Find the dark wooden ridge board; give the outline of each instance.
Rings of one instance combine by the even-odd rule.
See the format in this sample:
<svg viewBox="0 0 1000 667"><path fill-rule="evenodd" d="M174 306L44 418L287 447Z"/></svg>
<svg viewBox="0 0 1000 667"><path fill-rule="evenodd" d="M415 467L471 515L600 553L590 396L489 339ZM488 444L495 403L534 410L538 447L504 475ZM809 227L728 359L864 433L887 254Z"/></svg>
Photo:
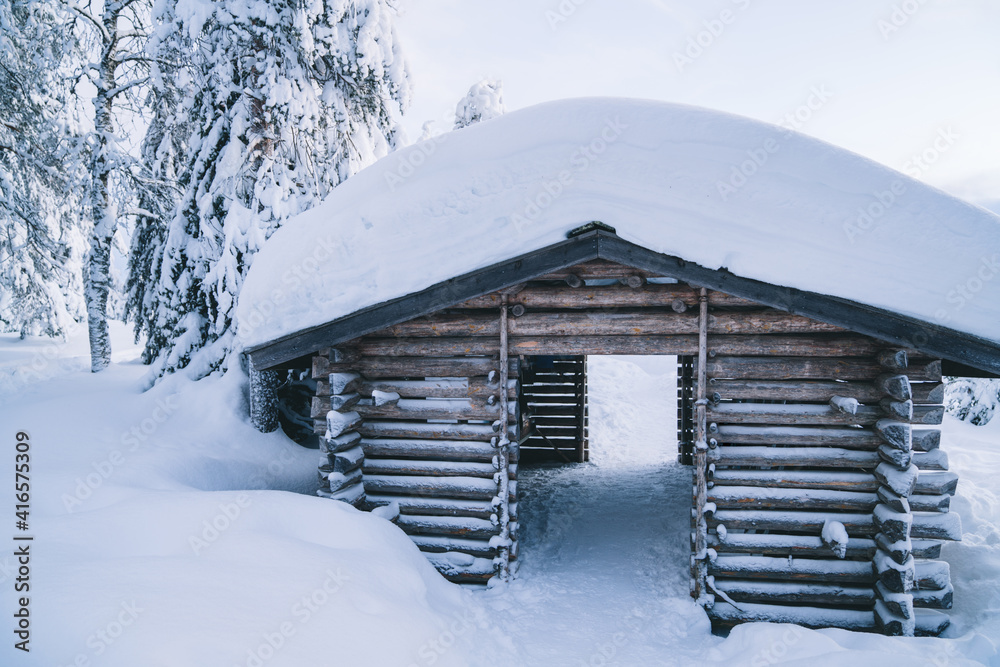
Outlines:
<svg viewBox="0 0 1000 667"><path fill-rule="evenodd" d="M548 273L596 259L602 259L697 285L864 334L894 345L914 349L955 364L944 368L946 373L977 370L988 376L1000 377L1000 344L967 333L840 298L771 284L734 275L726 269L709 269L679 258L655 252L606 232L598 230L456 277L411 294L368 307L323 325L307 329L252 348L246 351L258 369L279 368L307 357L314 351L362 336L395 324L414 319L486 294L510 287Z"/></svg>

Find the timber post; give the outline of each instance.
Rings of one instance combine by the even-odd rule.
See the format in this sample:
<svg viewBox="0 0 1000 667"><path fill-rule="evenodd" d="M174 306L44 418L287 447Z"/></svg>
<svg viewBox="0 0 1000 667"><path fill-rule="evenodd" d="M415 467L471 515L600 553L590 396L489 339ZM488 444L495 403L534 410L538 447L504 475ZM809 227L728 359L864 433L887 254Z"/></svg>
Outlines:
<svg viewBox="0 0 1000 667"><path fill-rule="evenodd" d="M270 370L257 371L252 357L248 357L250 417L253 425L262 433L271 433L279 428L278 414L278 401L277 390L279 383L278 372Z"/></svg>
<svg viewBox="0 0 1000 667"><path fill-rule="evenodd" d="M701 288L699 292L699 329L698 352L696 415L694 489L695 500L694 507L694 553L692 558L693 582L693 597L703 603L709 601L706 590L708 549L707 540L707 524L705 514L707 499L707 345L708 319L708 298L706 288Z"/></svg>
<svg viewBox="0 0 1000 667"><path fill-rule="evenodd" d="M504 292L501 297L499 334L500 410L498 437L496 441L497 451L497 470L498 494L496 498L500 532L498 538L497 573L500 581L508 581L510 574L510 546L511 540L509 502L509 457L508 418L509 402L507 389L509 376L507 339L508 319L507 307L508 295Z"/></svg>

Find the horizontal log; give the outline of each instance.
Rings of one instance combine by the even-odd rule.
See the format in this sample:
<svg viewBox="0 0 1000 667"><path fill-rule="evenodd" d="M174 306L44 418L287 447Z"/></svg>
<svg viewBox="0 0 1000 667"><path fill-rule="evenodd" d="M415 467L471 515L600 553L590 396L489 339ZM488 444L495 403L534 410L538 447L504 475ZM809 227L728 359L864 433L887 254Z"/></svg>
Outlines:
<svg viewBox="0 0 1000 667"><path fill-rule="evenodd" d="M962 530L960 516L955 513L932 513L914 512L912 526L910 534L912 538L925 539L935 539L955 541L962 541Z"/></svg>
<svg viewBox="0 0 1000 667"><path fill-rule="evenodd" d="M923 590L944 590L951 586L950 577L950 564L945 561L924 561L916 564L916 580L917 588Z"/></svg>
<svg viewBox="0 0 1000 667"><path fill-rule="evenodd" d="M496 434L490 424L461 424L390 421L369 421L365 420L357 430L366 438L440 439L453 440L467 440L488 441Z"/></svg>
<svg viewBox="0 0 1000 667"><path fill-rule="evenodd" d="M729 529L749 530L750 529L797 533L807 532L819 535L825 522L831 518L831 514L826 512L754 510L718 510L707 520L711 528L721 523ZM871 536L874 532L874 522L871 513L837 513L836 520L843 524L851 536Z"/></svg>
<svg viewBox="0 0 1000 667"><path fill-rule="evenodd" d="M367 502L373 506L385 506L394 502L398 504L401 514L436 516L470 517L489 520L498 510L487 500L450 499L415 496L389 495L374 494L368 493ZM510 503L510 514L512 519L517 517L517 503Z"/></svg>
<svg viewBox="0 0 1000 667"><path fill-rule="evenodd" d="M929 559L935 559L940 558L941 548L943 543L938 540L916 539L911 539L912 550L911 552L914 558Z"/></svg>
<svg viewBox="0 0 1000 667"><path fill-rule="evenodd" d="M950 508L951 495L947 494L929 495L920 494L911 496L908 498L911 511L918 512L948 512Z"/></svg>
<svg viewBox="0 0 1000 667"><path fill-rule="evenodd" d="M490 546L489 540L482 540L466 538L460 538L445 536L419 535L410 535L411 539L420 550L426 553L440 553L457 552L464 553L481 558L493 558L496 554L497 548Z"/></svg>
<svg viewBox="0 0 1000 667"><path fill-rule="evenodd" d="M919 637L935 637L940 635L950 624L950 617L946 614L928 609L915 609L915 635Z"/></svg>
<svg viewBox="0 0 1000 667"><path fill-rule="evenodd" d="M472 461L491 462L497 451L489 442L462 440L406 438L365 438L360 441L367 457L404 458L455 461ZM512 448L510 454L512 462L517 460L517 448Z"/></svg>
<svg viewBox="0 0 1000 667"><path fill-rule="evenodd" d="M451 461L428 461L409 459L388 459L367 457L364 462L363 469L365 475L373 474L382 475L419 475L441 477L465 476L492 479L497 472L492 463ZM508 474L510 479L516 479L517 465L512 465Z"/></svg>
<svg viewBox="0 0 1000 667"><path fill-rule="evenodd" d="M937 449L927 452L918 452L913 454L913 463L922 471L947 471L949 467L949 463L947 455L943 450Z"/></svg>
<svg viewBox="0 0 1000 667"><path fill-rule="evenodd" d="M772 556L780 556L832 558L837 557L819 536L768 534L751 534L731 533L723 540L713 533L708 536L709 546L719 553L740 554L758 554ZM847 547L847 557L854 559L871 559L876 551L875 541L867 538L850 538Z"/></svg>
<svg viewBox="0 0 1000 667"><path fill-rule="evenodd" d="M871 473L828 471L799 471L737 470L724 469L715 471L711 478L715 485L745 486L802 489L816 489L863 492L874 492L878 487L878 482Z"/></svg>
<svg viewBox="0 0 1000 667"><path fill-rule="evenodd" d="M486 399L401 399L396 403L379 406L363 403L352 402L343 409L355 410L363 419L454 419L493 420L499 418L499 401L490 404ZM313 396L310 415L314 418L324 417L331 409L331 397ZM513 412L513 406L509 409Z"/></svg>
<svg viewBox="0 0 1000 667"><path fill-rule="evenodd" d="M538 281L546 280L563 282L568 276L575 276L583 280L602 279L619 279L634 275L646 278L657 277L653 273L605 260L599 259L582 263L532 279Z"/></svg>
<svg viewBox="0 0 1000 667"><path fill-rule="evenodd" d="M791 467L855 468L873 469L879 462L878 454L874 452L840 448L820 447L768 447L746 446L729 446L717 448L714 455L710 451L710 456L720 465L730 466Z"/></svg>
<svg viewBox="0 0 1000 667"><path fill-rule="evenodd" d="M767 357L763 356L753 357L718 356L708 360L708 373L710 378L780 380L784 379L863 380L874 380L882 370L876 361L866 358L825 358ZM907 375L912 379L940 381L940 361L911 364Z"/></svg>
<svg viewBox="0 0 1000 667"><path fill-rule="evenodd" d="M406 534L419 535L434 535L451 536L475 539L489 539L499 533L499 527L488 520L464 517L434 516L405 515L401 514L396 523Z"/></svg>
<svg viewBox="0 0 1000 667"><path fill-rule="evenodd" d="M745 622L760 622L787 623L812 628L834 627L858 631L872 631L875 627L874 612L820 607L746 603L740 604L738 608L728 603L718 601L707 611L713 622L726 626Z"/></svg>
<svg viewBox="0 0 1000 667"><path fill-rule="evenodd" d="M755 487L715 486L708 493L708 502L714 502L719 509L770 509L777 510L786 509L863 512L870 511L878 504L878 497L873 493L862 493L849 491Z"/></svg>
<svg viewBox="0 0 1000 667"><path fill-rule="evenodd" d="M516 337L564 336L671 335L698 335L698 313L652 312L645 310L626 311L617 309L584 312L570 311L531 311L508 321L509 335ZM842 333L843 329L804 317L776 310L763 310L731 312L722 311L709 315L709 335L745 334ZM493 313L463 312L448 312L403 322L373 333L371 338L409 338L485 336L496 339L499 335L499 319Z"/></svg>
<svg viewBox="0 0 1000 667"><path fill-rule="evenodd" d="M323 379L331 373L353 371L361 374L368 380L390 378L407 379L440 378L464 378L476 376L489 376L491 372L498 373L498 360L491 357L448 357L444 358L398 357L389 358L371 357L364 357L357 361L346 364L336 364L318 356L313 358L313 379ZM519 375L519 359L511 359L509 365L511 378Z"/></svg>
<svg viewBox="0 0 1000 667"><path fill-rule="evenodd" d="M921 472L918 477L916 483L913 493L931 495L946 494L955 495L959 478L956 473L946 472Z"/></svg>
<svg viewBox="0 0 1000 667"><path fill-rule="evenodd" d="M751 403L720 403L709 407L708 420L723 424L828 425L853 425L872 426L885 416L879 407L871 406L859 406L855 414L845 413L829 405L802 403L771 404ZM931 424L940 423L944 411L943 406L918 405L913 407L910 421L914 423Z"/></svg>
<svg viewBox="0 0 1000 667"><path fill-rule="evenodd" d="M911 591L913 598L913 604L915 608L946 609L951 609L953 605L954 588L950 583L943 588L938 590L928 589L918 589Z"/></svg>
<svg viewBox="0 0 1000 667"><path fill-rule="evenodd" d="M913 429L911 437L914 451L923 452L927 452L939 448L941 436L941 431L938 429Z"/></svg>
<svg viewBox="0 0 1000 667"><path fill-rule="evenodd" d="M423 496L439 498L461 498L477 500L491 500L497 493L497 484L491 480L469 477L438 478L421 476L401 476L365 475L364 482L366 492L376 495L398 494L408 496ZM516 481L511 481L510 486L511 501L516 498Z"/></svg>
<svg viewBox="0 0 1000 667"><path fill-rule="evenodd" d="M721 425L714 436L720 444L729 445L807 445L834 446L852 449L875 450L880 442L878 437L872 430L857 428L813 427L797 426L761 426Z"/></svg>
<svg viewBox="0 0 1000 667"><path fill-rule="evenodd" d="M528 309L544 310L553 309L609 308L614 307L624 308L651 307L669 308L678 299L689 308L698 305L698 291L685 284L647 284L637 289L617 284L611 285L570 287L564 286L529 285L519 292L508 297L510 305L521 305ZM710 307L761 307L754 302L709 290L708 297ZM477 309L482 308L497 309L500 305L500 294L495 292L458 304L457 308ZM619 267L617 271L632 271L626 267Z"/></svg>
<svg viewBox="0 0 1000 667"><path fill-rule="evenodd" d="M637 355L695 355L698 351L696 335L642 335L595 336L581 335L553 336L510 336L508 349L510 356L562 354L573 355L596 354ZM875 345L858 336L747 335L717 335L709 338L709 352L718 355L757 355L839 357L865 357L866 347ZM441 337L437 338L364 338L359 344L359 349L367 356L358 362L363 370L370 357L449 357L463 355L497 355L496 343L489 337Z"/></svg>
<svg viewBox="0 0 1000 667"><path fill-rule="evenodd" d="M742 580L730 579L720 579L715 582L715 587L737 602L754 602L772 604L792 603L797 604L819 604L833 606L861 607L874 605L875 594L871 587L841 586L830 584L808 584L796 582Z"/></svg>
<svg viewBox="0 0 1000 667"><path fill-rule="evenodd" d="M855 399L862 403L876 404L883 395L882 390L871 383L862 381L842 382L815 380L761 380L745 379L739 380L714 378L709 381L709 394L718 393L721 399L751 399L782 400L792 402L815 402L826 403L834 396L841 396ZM926 403L937 404L943 401L944 385L939 383L919 383L912 385L914 403Z"/></svg>
<svg viewBox="0 0 1000 667"><path fill-rule="evenodd" d="M709 573L717 578L756 579L791 581L803 581L848 584L872 584L875 579L871 562L833 559L815 559L807 558L795 559L760 556L721 556L709 562Z"/></svg>
<svg viewBox="0 0 1000 667"><path fill-rule="evenodd" d="M398 394L403 398L457 398L484 399L490 396L499 396L499 381L490 382L486 376L432 380L395 380L391 379L373 380L360 380L356 385L354 390L364 397L371 397L373 391L379 391ZM316 396L330 396L330 386L327 380L318 380ZM517 381L513 379L508 382L508 397L515 398L517 394Z"/></svg>

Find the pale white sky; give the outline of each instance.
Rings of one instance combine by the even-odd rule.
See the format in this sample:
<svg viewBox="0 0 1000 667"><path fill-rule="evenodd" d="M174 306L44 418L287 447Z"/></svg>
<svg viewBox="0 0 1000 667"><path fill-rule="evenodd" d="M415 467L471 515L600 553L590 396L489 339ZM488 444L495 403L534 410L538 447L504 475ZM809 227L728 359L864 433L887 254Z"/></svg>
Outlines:
<svg viewBox="0 0 1000 667"><path fill-rule="evenodd" d="M640 97L705 106L775 123L811 100L816 110L800 112L800 131L876 160L976 203L1000 203L1000 1L984 0L403 0L398 32L410 64L415 96L404 123L412 140L420 136L422 123L432 119L438 132L449 128L455 105L473 83L486 76L503 79L506 108L514 110L552 99L600 95ZM925 152L931 163L919 165L910 159ZM703 46L689 49L690 40L700 41ZM690 61L679 63L677 53Z"/></svg>

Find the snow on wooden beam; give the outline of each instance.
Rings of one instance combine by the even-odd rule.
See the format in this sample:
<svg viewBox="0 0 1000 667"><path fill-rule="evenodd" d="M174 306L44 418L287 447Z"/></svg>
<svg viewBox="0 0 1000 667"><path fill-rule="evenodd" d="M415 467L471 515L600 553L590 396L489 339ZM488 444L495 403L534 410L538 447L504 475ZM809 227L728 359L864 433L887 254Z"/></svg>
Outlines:
<svg viewBox="0 0 1000 667"><path fill-rule="evenodd" d="M712 477L716 487L725 485L738 486L752 486L799 489L820 489L862 492L874 492L878 487L878 482L871 473L859 472L824 471L785 471L717 469Z"/></svg>
<svg viewBox="0 0 1000 667"><path fill-rule="evenodd" d="M716 392L723 399L757 399L795 401L827 402L834 396L853 398L863 403L877 403L883 395L883 391L870 382L859 381L853 382L834 382L819 380L760 380L746 379L742 380L713 378L709 382L709 393ZM944 384L926 382L912 384L913 399L915 404L940 404L944 399Z"/></svg>
<svg viewBox="0 0 1000 667"><path fill-rule="evenodd" d="M879 461L878 452L829 447L774 447L752 446L726 446L712 450L711 460L719 466L757 466L770 468L783 467L863 468L868 469L875 467Z"/></svg>
<svg viewBox="0 0 1000 667"><path fill-rule="evenodd" d="M452 357L442 358L400 357L382 358L364 357L346 367L332 363L324 357L316 356L313 360L313 379L327 379L331 372L354 371L360 373L365 379L398 378L457 377L487 376L498 369L498 361L491 357ZM510 359L510 375L515 378L518 372L519 363L517 359Z"/></svg>
<svg viewBox="0 0 1000 667"><path fill-rule="evenodd" d="M414 534L409 537L419 549L426 553L437 553L458 552L482 558L493 558L496 553L496 547L492 546L488 540L482 540L447 536L425 535L418 535Z"/></svg>
<svg viewBox="0 0 1000 667"><path fill-rule="evenodd" d="M914 488L913 493L916 494L937 495L942 494L954 495L956 493L958 481L958 475L952 472L921 472L917 478Z"/></svg>
<svg viewBox="0 0 1000 667"><path fill-rule="evenodd" d="M877 379L882 369L875 360L867 359L847 358L747 357L729 357L719 356L709 362L709 375L713 378L779 380L783 379L862 380L872 381ZM941 381L940 361L931 362L911 364L908 374L910 379ZM899 401L912 398L912 393L904 395L901 390L890 394Z"/></svg>
<svg viewBox="0 0 1000 667"><path fill-rule="evenodd" d="M777 604L788 603L809 605L814 604L848 607L862 607L874 605L875 596L871 587L862 587L792 582L719 579L715 583L716 588L725 593L735 601Z"/></svg>
<svg viewBox="0 0 1000 667"><path fill-rule="evenodd" d="M394 421L364 421L358 429L364 438L439 439L488 441L496 434L490 424L474 424L407 422L392 420Z"/></svg>
<svg viewBox="0 0 1000 667"><path fill-rule="evenodd" d="M623 308L654 307L661 308L672 305L673 301L680 300L687 308L698 305L697 289L684 284L647 284L636 290L622 285L581 285L570 287L530 284L522 290L508 298L511 305L521 305L529 309L538 309ZM757 303L715 291L708 291L709 306L761 308ZM497 291L457 304L456 308L480 309L485 308L495 309L499 307L500 299ZM612 265L617 273L613 278L619 277L631 269L617 265ZM575 268L570 271L583 271Z"/></svg>
<svg viewBox="0 0 1000 667"><path fill-rule="evenodd" d="M368 457L404 458L461 461L463 460L491 462L495 454L495 450L488 441L453 440L409 438L365 438L360 441ZM516 460L516 449L512 453L512 460Z"/></svg>
<svg viewBox="0 0 1000 667"><path fill-rule="evenodd" d="M770 604L740 603L738 608L726 602L717 602L708 613L713 622L725 625L730 625L747 622L789 623L811 628L834 627L857 631L872 631L875 627L874 613L870 611L806 606L794 606Z"/></svg>
<svg viewBox="0 0 1000 667"><path fill-rule="evenodd" d="M410 459L389 459L368 457L364 463L364 473L380 475L414 475L440 477L454 477L459 476L478 477L491 479L498 472L492 463L465 462L455 461L425 461ZM509 474L511 479L516 479L517 465L511 467Z"/></svg>
<svg viewBox="0 0 1000 667"><path fill-rule="evenodd" d="M389 505L394 502L398 504L401 514L409 514L433 516L444 516L469 517L488 520L497 511L490 501L484 500L453 499L416 496L376 494L369 493L367 499L370 504L377 506ZM517 503L511 503L512 516L516 516Z"/></svg>
<svg viewBox="0 0 1000 667"><path fill-rule="evenodd" d="M915 538L936 539L956 541L961 541L962 537L961 519L957 513L927 513L919 512L913 514L913 520L910 535Z"/></svg>
<svg viewBox="0 0 1000 667"><path fill-rule="evenodd" d="M759 579L822 582L848 584L852 583L867 584L874 583L875 578L870 561L826 560L807 558L780 558L760 556L735 556L721 555L709 563L709 573L717 578Z"/></svg>
<svg viewBox="0 0 1000 667"><path fill-rule="evenodd" d="M756 554L772 556L781 556L837 558L833 551L819 536L771 534L727 533L725 539L720 538L718 534L709 535L709 545L720 554ZM846 557L853 559L872 559L876 549L875 541L867 538L852 538L848 541Z"/></svg>
<svg viewBox="0 0 1000 667"><path fill-rule="evenodd" d="M714 486L708 493L708 502L714 502L719 509L789 509L812 510L837 510L858 512L871 511L878 503L878 499L874 493L863 493L834 490L829 490L726 486Z"/></svg>
<svg viewBox="0 0 1000 667"><path fill-rule="evenodd" d="M489 520L466 517L442 516L426 516L401 514L397 522L398 526L407 534L440 535L452 536L475 539L488 539L498 534L499 528Z"/></svg>
<svg viewBox="0 0 1000 667"><path fill-rule="evenodd" d="M874 521L871 513L838 513L798 511L746 510L719 510L714 513L709 521L710 526L715 527L722 524L731 529L747 530L751 529L795 533L808 532L819 536L825 522L831 517L843 524L851 536L874 535Z"/></svg>
<svg viewBox="0 0 1000 667"><path fill-rule="evenodd" d="M771 445L809 445L832 446L855 449L875 450L881 441L872 431L865 429L825 427L783 426L720 425L716 437L721 444L732 445L741 444L754 445L762 444Z"/></svg>
<svg viewBox="0 0 1000 667"><path fill-rule="evenodd" d="M402 398L456 398L483 399L499 395L499 380L490 382L487 376L465 378L453 378L430 380L395 380L391 379L373 380L360 380L356 385L354 390L364 397L371 397L373 391L379 391L399 394ZM330 396L330 384L321 380L317 382L317 397ZM508 382L508 396L512 398L516 397L516 379Z"/></svg>
<svg viewBox="0 0 1000 667"><path fill-rule="evenodd" d="M922 471L948 471L949 465L947 454L942 450L936 449L928 452L918 452L913 455L913 463Z"/></svg>
<svg viewBox="0 0 1000 667"><path fill-rule="evenodd" d="M420 495L428 497L491 500L496 494L497 485L493 480L471 477L459 477L439 478L420 476L377 475L365 475L365 486L372 494L381 494ZM516 496L516 481L510 482L512 501Z"/></svg>

